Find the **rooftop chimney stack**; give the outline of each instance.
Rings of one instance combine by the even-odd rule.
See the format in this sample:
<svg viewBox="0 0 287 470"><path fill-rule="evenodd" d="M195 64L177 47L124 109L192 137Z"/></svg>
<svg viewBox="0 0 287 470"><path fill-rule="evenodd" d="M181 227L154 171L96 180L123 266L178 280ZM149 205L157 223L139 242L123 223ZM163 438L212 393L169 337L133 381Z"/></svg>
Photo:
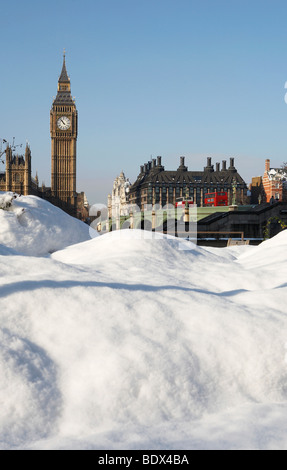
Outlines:
<svg viewBox="0 0 287 470"><path fill-rule="evenodd" d="M216 165L216 172L220 172L220 163L217 162Z"/></svg>
<svg viewBox="0 0 287 470"><path fill-rule="evenodd" d="M214 168L212 164L212 159L211 157L207 157L207 166L203 169L206 171L214 171Z"/></svg>
<svg viewBox="0 0 287 470"><path fill-rule="evenodd" d="M185 165L185 158L186 157L182 156L180 158L180 166L178 167L178 171L187 171L187 167Z"/></svg>
<svg viewBox="0 0 287 470"><path fill-rule="evenodd" d="M222 163L222 171L226 171L226 160L223 160Z"/></svg>
<svg viewBox="0 0 287 470"><path fill-rule="evenodd" d="M265 164L265 170L266 172L270 171L270 159L266 159Z"/></svg>

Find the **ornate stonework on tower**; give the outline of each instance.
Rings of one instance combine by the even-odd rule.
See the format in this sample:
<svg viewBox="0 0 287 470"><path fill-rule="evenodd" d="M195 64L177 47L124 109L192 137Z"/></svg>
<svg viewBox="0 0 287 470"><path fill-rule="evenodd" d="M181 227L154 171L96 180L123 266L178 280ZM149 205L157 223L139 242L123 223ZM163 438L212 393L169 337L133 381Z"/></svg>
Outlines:
<svg viewBox="0 0 287 470"><path fill-rule="evenodd" d="M64 209L68 210L71 213L76 212L77 199L76 186L76 148L78 125L78 117L75 102L72 98L70 80L67 73L64 53L62 70L58 82L58 90L56 98L54 99L50 113L51 152L51 189L52 197L58 200Z"/></svg>
<svg viewBox="0 0 287 470"><path fill-rule="evenodd" d="M15 154L13 146L7 145L6 152L6 170L4 173L0 172L0 191L11 191L15 192L19 194L26 195L32 194L37 195L38 187L36 180L31 176L31 151L29 146L27 143L25 151L25 155L21 155Z"/></svg>

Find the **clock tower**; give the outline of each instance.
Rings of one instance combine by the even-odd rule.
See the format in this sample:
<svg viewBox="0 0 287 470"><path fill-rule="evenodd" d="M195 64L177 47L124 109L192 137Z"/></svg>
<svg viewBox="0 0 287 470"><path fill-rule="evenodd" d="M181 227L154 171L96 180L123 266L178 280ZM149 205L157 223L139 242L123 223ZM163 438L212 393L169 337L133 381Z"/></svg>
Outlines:
<svg viewBox="0 0 287 470"><path fill-rule="evenodd" d="M51 187L52 197L56 199L61 207L66 210L72 215L76 215L77 196L76 189L76 148L78 124L78 116L75 103L71 94L71 90L70 79L67 74L65 56L64 51L62 70L58 82L58 89L56 98L54 99L50 113L51 152Z"/></svg>

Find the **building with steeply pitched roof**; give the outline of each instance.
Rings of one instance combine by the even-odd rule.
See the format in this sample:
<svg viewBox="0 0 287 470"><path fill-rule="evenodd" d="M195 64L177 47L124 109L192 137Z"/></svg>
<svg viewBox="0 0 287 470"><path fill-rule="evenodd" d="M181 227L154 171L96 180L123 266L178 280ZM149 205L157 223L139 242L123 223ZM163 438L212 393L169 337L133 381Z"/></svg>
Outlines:
<svg viewBox="0 0 287 470"><path fill-rule="evenodd" d="M230 158L230 165L227 169L226 161L222 161L222 166L220 169L220 163L216 163L215 170L210 157L207 158L207 164L202 171L189 171L185 163L185 157L180 157L180 164L176 171L167 171L162 164L162 157L158 157L140 167L140 172L135 182L130 188L129 202L138 206L143 210L146 204L154 205L157 204L162 207L168 204L175 204L177 199L184 197L191 199L199 206L204 206L204 194L211 192L227 192L229 205L232 205L234 187L236 190L236 204L244 204L247 202L247 185L234 166L234 158Z"/></svg>

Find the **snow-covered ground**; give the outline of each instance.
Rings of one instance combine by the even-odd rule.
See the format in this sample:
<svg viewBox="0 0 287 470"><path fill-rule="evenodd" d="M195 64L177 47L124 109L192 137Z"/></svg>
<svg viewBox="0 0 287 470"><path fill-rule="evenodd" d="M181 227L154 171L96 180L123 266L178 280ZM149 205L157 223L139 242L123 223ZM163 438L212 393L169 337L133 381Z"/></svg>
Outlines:
<svg viewBox="0 0 287 470"><path fill-rule="evenodd" d="M36 198L22 198L21 207L29 208L30 214L26 225L0 209L0 447L4 449L94 449L287 449L287 230L257 247L237 247L222 249L194 247L191 251L189 242L158 234L155 240L150 233L134 230L115 232L70 246L72 225L82 231L76 220L48 215L54 208ZM61 251L56 247L52 224L61 234ZM38 225L44 227L48 226L39 239ZM83 227L83 239L89 238Z"/></svg>
<svg viewBox="0 0 287 470"><path fill-rule="evenodd" d="M91 238L89 227L85 224L63 212L63 211L44 200L34 196L19 196L14 199L13 193L0 193L0 244L13 249L24 255L42 256L53 252L73 244L82 242ZM6 207L10 210L1 210L1 207ZM11 208L9 206L12 201Z"/></svg>

